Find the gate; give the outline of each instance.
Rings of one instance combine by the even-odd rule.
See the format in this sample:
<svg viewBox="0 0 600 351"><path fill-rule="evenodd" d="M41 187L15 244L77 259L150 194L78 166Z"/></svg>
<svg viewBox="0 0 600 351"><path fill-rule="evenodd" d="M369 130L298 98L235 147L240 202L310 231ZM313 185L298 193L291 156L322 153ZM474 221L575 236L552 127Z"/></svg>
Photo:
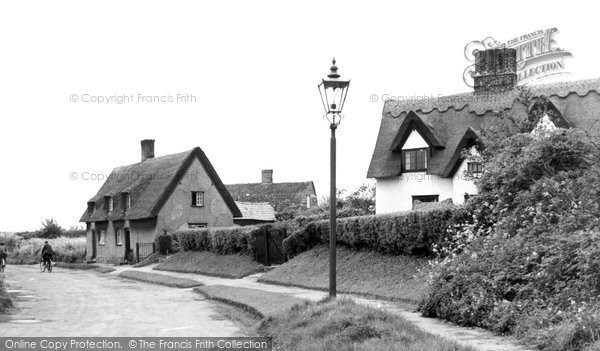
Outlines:
<svg viewBox="0 0 600 351"><path fill-rule="evenodd" d="M140 262L156 251L156 246L154 242L150 242L152 243L136 243L136 262L138 263Z"/></svg>
<svg viewBox="0 0 600 351"><path fill-rule="evenodd" d="M267 227L255 234L256 243L255 250L255 260L260 263L266 266L270 266L272 264L281 264L286 261L286 257L282 242L286 235L286 228L278 229Z"/></svg>

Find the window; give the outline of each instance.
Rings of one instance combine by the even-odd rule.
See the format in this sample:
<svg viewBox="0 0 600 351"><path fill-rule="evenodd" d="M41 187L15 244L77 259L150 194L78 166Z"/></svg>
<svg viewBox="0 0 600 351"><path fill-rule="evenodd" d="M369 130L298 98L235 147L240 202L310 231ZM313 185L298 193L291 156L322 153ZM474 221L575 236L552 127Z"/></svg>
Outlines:
<svg viewBox="0 0 600 351"><path fill-rule="evenodd" d="M439 200L439 195L421 195L419 196L412 196L413 208L414 209L415 208L415 204L417 201L422 202L438 202Z"/></svg>
<svg viewBox="0 0 600 351"><path fill-rule="evenodd" d="M420 148L422 149L402 150L402 163L403 171L424 171L427 169L428 159L428 148Z"/></svg>
<svg viewBox="0 0 600 351"><path fill-rule="evenodd" d="M123 207L125 211L128 211L130 209L131 205L131 198L129 193L123 193Z"/></svg>
<svg viewBox="0 0 600 351"><path fill-rule="evenodd" d="M198 191L193 191L192 194L192 206L197 207L203 207L204 205L204 192Z"/></svg>
<svg viewBox="0 0 600 351"><path fill-rule="evenodd" d="M108 212L112 212L113 210L113 199L111 197L107 196L105 198L105 207Z"/></svg>
<svg viewBox="0 0 600 351"><path fill-rule="evenodd" d="M121 246L122 244L122 229L116 229L115 236L115 240L116 246Z"/></svg>
<svg viewBox="0 0 600 351"><path fill-rule="evenodd" d="M99 243L97 244L101 245L105 245L105 230L101 230L100 232Z"/></svg>
<svg viewBox="0 0 600 351"><path fill-rule="evenodd" d="M95 203L93 202L88 202L88 204L87 213L89 214L93 213L95 207Z"/></svg>
<svg viewBox="0 0 600 351"><path fill-rule="evenodd" d="M482 164L479 162L468 162L467 165L467 172L470 174L481 174L482 172Z"/></svg>
<svg viewBox="0 0 600 351"><path fill-rule="evenodd" d="M310 195L307 195L306 198L306 207L308 210L311 206L311 199Z"/></svg>
<svg viewBox="0 0 600 351"><path fill-rule="evenodd" d="M207 227L207 223L188 223L188 228L190 229L205 228Z"/></svg>
<svg viewBox="0 0 600 351"><path fill-rule="evenodd" d="M464 196L464 201L466 202L472 197L476 195L465 193Z"/></svg>

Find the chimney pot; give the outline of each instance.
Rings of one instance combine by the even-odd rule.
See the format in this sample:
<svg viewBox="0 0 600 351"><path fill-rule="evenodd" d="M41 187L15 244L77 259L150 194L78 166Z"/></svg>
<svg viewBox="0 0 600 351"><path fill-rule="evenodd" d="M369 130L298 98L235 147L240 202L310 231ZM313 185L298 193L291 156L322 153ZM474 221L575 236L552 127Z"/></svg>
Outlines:
<svg viewBox="0 0 600 351"><path fill-rule="evenodd" d="M145 139L141 141L141 161L143 162L148 159L153 158L154 158L154 139Z"/></svg>
<svg viewBox="0 0 600 351"><path fill-rule="evenodd" d="M272 184L273 182L273 170L271 169L267 170L262 170L262 183L265 184Z"/></svg>
<svg viewBox="0 0 600 351"><path fill-rule="evenodd" d="M494 93L503 92L515 88L517 84L517 80L516 49L510 48L502 48L498 49L492 49L475 52L475 60L474 86L475 92L489 92Z"/></svg>

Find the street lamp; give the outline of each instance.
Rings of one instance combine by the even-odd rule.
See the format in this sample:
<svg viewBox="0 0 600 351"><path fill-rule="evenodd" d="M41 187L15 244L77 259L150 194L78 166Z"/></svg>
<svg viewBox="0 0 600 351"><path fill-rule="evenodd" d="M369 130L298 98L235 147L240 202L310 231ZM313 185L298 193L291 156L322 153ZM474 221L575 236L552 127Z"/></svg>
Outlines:
<svg viewBox="0 0 600 351"><path fill-rule="evenodd" d="M330 149L331 154L330 161L330 238L329 242L330 250L329 285L329 297L336 297L336 200L336 143L335 130L340 123L343 117L342 112L350 82L349 80L341 80L338 71L335 58L334 58L328 75L318 86L325 113L325 118L329 121L331 130Z"/></svg>

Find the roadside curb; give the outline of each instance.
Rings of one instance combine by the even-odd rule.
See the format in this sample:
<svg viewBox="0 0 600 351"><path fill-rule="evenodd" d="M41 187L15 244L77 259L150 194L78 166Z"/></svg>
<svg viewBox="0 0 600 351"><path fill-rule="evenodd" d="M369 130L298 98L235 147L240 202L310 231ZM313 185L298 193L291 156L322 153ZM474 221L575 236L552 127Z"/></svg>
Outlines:
<svg viewBox="0 0 600 351"><path fill-rule="evenodd" d="M125 270L116 275L120 278L128 279L145 283L160 285L175 288L183 289L197 287L205 285L201 282L189 279L179 278L167 275L155 273L144 272L133 270Z"/></svg>
<svg viewBox="0 0 600 351"><path fill-rule="evenodd" d="M94 264L84 264L87 266L81 266L78 264L70 264L62 262L56 262L53 267L56 267L74 270L91 271L93 271L101 273L110 273L115 271L115 268L99 266Z"/></svg>
<svg viewBox="0 0 600 351"><path fill-rule="evenodd" d="M418 302L408 299L396 298L392 298L381 295L367 293L339 290L336 291L340 294L347 295L354 298L358 297L361 298L391 302L417 306ZM328 288L322 287L310 287L299 284L290 283L286 283L268 279L258 278L257 281L259 283L272 285L285 287L298 288L323 292L328 292Z"/></svg>
<svg viewBox="0 0 600 351"><path fill-rule="evenodd" d="M230 299L215 296L208 293L202 290L202 287L194 287L193 292L197 293L209 300L217 301L223 303L230 305L234 307L239 308L251 314L260 319L263 319L265 316L261 312L249 305Z"/></svg>
<svg viewBox="0 0 600 351"><path fill-rule="evenodd" d="M193 291L199 293L208 299L225 303L246 311L260 318L264 318L285 312L294 306L300 304L304 303L308 300L292 296L290 294L270 292L258 289L236 287L221 285L209 285L193 289Z"/></svg>

